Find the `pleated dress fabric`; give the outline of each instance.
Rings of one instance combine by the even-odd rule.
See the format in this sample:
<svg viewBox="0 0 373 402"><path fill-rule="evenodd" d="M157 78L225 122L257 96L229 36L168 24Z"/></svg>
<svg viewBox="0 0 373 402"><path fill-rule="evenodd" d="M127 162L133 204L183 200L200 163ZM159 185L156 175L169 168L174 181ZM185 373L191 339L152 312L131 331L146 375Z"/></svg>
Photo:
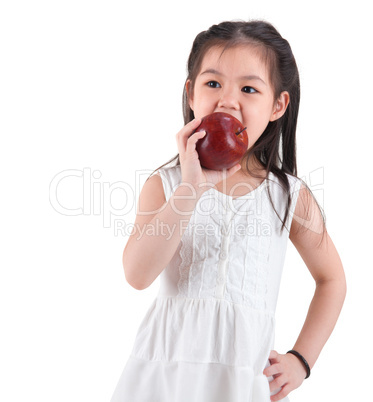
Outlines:
<svg viewBox="0 0 373 402"><path fill-rule="evenodd" d="M268 179L244 196L234 198L213 188L205 192L198 202L184 232L175 254L168 265L161 273L159 293L149 308L138 330L133 348L115 389L111 402L270 402L269 378L263 375L263 369L269 365L268 356L274 347L275 325L275 312L289 234L288 230L279 231L282 223L271 205L267 191L269 185L272 199L278 213L283 219L288 198L275 175L270 173ZM167 202L181 182L181 169L179 165L159 169ZM290 183L292 201L286 227L290 227L301 184L299 179L287 175ZM282 401L290 401L286 396Z"/></svg>

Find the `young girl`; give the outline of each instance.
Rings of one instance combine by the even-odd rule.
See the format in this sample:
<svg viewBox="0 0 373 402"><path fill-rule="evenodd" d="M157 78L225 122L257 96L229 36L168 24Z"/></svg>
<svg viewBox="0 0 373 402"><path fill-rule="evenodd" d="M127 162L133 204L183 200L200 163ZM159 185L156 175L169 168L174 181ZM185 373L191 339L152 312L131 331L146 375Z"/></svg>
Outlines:
<svg viewBox="0 0 373 402"><path fill-rule="evenodd" d="M241 402L288 401L287 395L307 378L334 327L345 297L346 287L342 263L325 227L323 214L307 185L297 177L295 138L300 94L298 69L290 47L273 26L263 21L224 22L200 33L195 39L188 61L188 75L184 91L184 111L185 125L176 136L178 151L176 165L166 167L172 160L158 168L158 172L148 178L140 194L135 226L123 253L123 265L128 283L136 289L146 289L160 275L161 284L159 293L142 322L131 354L112 397L111 402ZM292 350L282 353L274 351L275 310L288 239L292 241L314 278L316 289L302 330ZM203 116L215 112L226 112L240 120L247 129L249 146L240 163L225 171L213 171L201 167L196 150L196 142L206 134L197 130Z"/></svg>

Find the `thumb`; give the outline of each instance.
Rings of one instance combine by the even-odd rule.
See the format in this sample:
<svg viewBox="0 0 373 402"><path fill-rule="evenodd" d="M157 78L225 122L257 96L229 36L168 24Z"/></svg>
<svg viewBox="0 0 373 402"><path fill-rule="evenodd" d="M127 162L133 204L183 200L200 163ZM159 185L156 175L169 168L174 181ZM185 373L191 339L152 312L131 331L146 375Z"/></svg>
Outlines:
<svg viewBox="0 0 373 402"><path fill-rule="evenodd" d="M279 357L280 359L279 353L275 350L271 350L269 355L269 359L271 364L278 363L279 361Z"/></svg>

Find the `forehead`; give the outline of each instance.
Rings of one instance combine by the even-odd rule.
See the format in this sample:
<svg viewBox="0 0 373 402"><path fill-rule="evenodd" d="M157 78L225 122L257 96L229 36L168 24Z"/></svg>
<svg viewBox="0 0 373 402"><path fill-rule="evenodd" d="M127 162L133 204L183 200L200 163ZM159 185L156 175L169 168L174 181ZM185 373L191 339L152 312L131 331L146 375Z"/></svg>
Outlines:
<svg viewBox="0 0 373 402"><path fill-rule="evenodd" d="M209 49L203 57L199 73L201 73L208 69L215 69L225 74L228 73L240 76L255 74L261 76L266 82L268 81L269 73L267 65L264 58L263 50L254 45L246 44L242 44L229 48L225 48L222 46L214 46Z"/></svg>

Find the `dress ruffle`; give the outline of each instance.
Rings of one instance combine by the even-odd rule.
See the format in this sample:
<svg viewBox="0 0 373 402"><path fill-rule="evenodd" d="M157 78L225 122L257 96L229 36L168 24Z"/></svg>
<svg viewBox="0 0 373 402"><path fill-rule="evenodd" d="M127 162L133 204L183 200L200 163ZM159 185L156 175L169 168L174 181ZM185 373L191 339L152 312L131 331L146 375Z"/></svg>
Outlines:
<svg viewBox="0 0 373 402"><path fill-rule="evenodd" d="M174 255L160 276L160 287L158 295L149 308L139 327L131 354L119 380L111 402L270 402L269 379L263 374L270 352L274 347L275 321L275 310L288 238L288 231L280 232L281 222L271 206L266 187L270 186L272 199L279 213L284 211L287 201L275 176L271 172L269 179L245 196L234 199L214 189L205 192L198 202ZM181 181L180 165L175 167L159 169L167 202ZM292 195L291 208L287 228L291 222L291 215L295 208L300 182L289 175Z"/></svg>
<svg viewBox="0 0 373 402"><path fill-rule="evenodd" d="M269 379L261 373L268 363L267 359L273 343L272 337L275 319L271 313L255 310L249 307L217 299L197 299L178 297L156 297L140 325L131 355L124 369L111 402L124 402L122 395L131 395L131 402L247 402L270 401Z"/></svg>

